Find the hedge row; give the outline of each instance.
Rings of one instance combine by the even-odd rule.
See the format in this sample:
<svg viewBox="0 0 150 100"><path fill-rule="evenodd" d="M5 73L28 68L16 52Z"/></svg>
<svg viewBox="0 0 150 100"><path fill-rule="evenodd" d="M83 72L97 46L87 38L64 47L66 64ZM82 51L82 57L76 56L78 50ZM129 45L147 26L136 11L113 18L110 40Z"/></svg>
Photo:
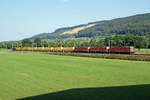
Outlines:
<svg viewBox="0 0 150 100"><path fill-rule="evenodd" d="M114 59L127 60L142 61L150 61L150 56L136 55L129 55L115 54L94 54L90 53L92 54L86 53L72 53L58 52L46 52L49 54L53 55L57 55L72 56L87 57L95 58L99 58Z"/></svg>

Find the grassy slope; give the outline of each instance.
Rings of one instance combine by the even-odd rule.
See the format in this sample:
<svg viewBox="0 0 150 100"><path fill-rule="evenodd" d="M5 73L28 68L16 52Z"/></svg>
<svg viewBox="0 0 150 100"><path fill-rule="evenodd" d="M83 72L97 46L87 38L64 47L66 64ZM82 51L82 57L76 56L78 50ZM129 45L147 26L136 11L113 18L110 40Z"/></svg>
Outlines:
<svg viewBox="0 0 150 100"><path fill-rule="evenodd" d="M92 88L108 87L119 86L136 85L145 84L150 84L150 72L149 74L150 66L150 62L125 61L119 60L98 59L94 58L73 57L67 56L43 55L45 54L32 54L28 53L24 54L22 53L0 52L0 100L9 100L27 97L56 92L56 91L60 91L75 88L85 88L83 91L87 92L87 94L91 95L91 92L89 93L87 88L91 87ZM98 94L103 91L101 91L94 89L93 94L94 92L96 96L96 90ZM45 100L49 97L43 96L45 97L40 97L40 99L39 100ZM73 98L69 100L78 100L73 97ZM118 90L118 93L120 93L122 89L119 88L120 92ZM83 90L77 92L81 95L83 93L79 93ZM86 100L91 97L86 96ZM103 99L106 100L105 97L108 97L104 95ZM79 100L85 100L83 98ZM150 89L150 88L143 88L146 89ZM38 99L37 98L33 100L38 100ZM113 90L110 91L113 93ZM108 89L106 88L106 90L110 90ZM137 89L136 91L133 92L137 92ZM94 99L97 100L99 99Z"/></svg>

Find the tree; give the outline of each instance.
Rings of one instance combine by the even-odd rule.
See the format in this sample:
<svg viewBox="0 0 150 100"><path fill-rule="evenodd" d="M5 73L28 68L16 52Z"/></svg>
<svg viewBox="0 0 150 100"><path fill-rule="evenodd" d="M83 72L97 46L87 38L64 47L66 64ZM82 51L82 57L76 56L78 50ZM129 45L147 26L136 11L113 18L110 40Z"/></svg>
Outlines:
<svg viewBox="0 0 150 100"><path fill-rule="evenodd" d="M96 42L97 42L95 37L91 39L89 43L91 47L92 46L96 46Z"/></svg>
<svg viewBox="0 0 150 100"><path fill-rule="evenodd" d="M42 46L46 47L50 46L49 45L48 41L44 40L42 42L41 40Z"/></svg>
<svg viewBox="0 0 150 100"><path fill-rule="evenodd" d="M32 41L29 39L24 39L22 42L22 46L25 47L31 47L32 45Z"/></svg>
<svg viewBox="0 0 150 100"><path fill-rule="evenodd" d="M37 47L41 47L41 42L42 44L41 38L37 37L39 38L35 38L34 43L36 43Z"/></svg>
<svg viewBox="0 0 150 100"><path fill-rule="evenodd" d="M140 50L142 48L147 48L148 46L148 42L146 38L142 36L136 36L135 39L135 47L139 49Z"/></svg>
<svg viewBox="0 0 150 100"><path fill-rule="evenodd" d="M112 36L109 36L105 38L104 43L105 46L109 46L109 41L114 39L113 38Z"/></svg>

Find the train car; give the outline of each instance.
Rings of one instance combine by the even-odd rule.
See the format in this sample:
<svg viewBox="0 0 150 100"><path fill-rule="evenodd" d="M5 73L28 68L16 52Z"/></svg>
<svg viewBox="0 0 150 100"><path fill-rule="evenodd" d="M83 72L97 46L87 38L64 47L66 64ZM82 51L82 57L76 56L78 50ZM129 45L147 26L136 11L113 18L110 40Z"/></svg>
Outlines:
<svg viewBox="0 0 150 100"><path fill-rule="evenodd" d="M131 54L135 52L134 48L129 46L130 47L125 46L127 47L112 47L109 49L109 53L120 53L127 54Z"/></svg>
<svg viewBox="0 0 150 100"><path fill-rule="evenodd" d="M135 52L135 51L134 47L130 46L129 49L129 51L128 51L130 54L134 54Z"/></svg>
<svg viewBox="0 0 150 100"><path fill-rule="evenodd" d="M51 52L62 52L62 47L51 47Z"/></svg>
<svg viewBox="0 0 150 100"><path fill-rule="evenodd" d="M75 47L74 52L80 52L85 53L89 53L89 51L90 47Z"/></svg>
<svg viewBox="0 0 150 100"><path fill-rule="evenodd" d="M92 53L107 53L108 51L107 47L90 47L89 52Z"/></svg>
<svg viewBox="0 0 150 100"><path fill-rule="evenodd" d="M75 47L62 47L62 51L65 52L73 52L75 49Z"/></svg>

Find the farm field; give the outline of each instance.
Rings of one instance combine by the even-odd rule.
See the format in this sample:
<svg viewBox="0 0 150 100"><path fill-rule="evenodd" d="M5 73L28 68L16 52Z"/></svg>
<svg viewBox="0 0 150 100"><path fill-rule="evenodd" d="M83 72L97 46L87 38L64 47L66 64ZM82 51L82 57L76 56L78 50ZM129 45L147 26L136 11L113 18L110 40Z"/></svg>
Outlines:
<svg viewBox="0 0 150 100"><path fill-rule="evenodd" d="M150 49L139 49L141 50L136 49L135 50L137 54L140 53L146 53L150 54Z"/></svg>
<svg viewBox="0 0 150 100"><path fill-rule="evenodd" d="M148 100L150 97L150 62L135 61L119 60L115 60L95 58L89 58L79 57L65 56L53 55L30 53L19 53L13 52L1 51L0 54L0 100Z"/></svg>

